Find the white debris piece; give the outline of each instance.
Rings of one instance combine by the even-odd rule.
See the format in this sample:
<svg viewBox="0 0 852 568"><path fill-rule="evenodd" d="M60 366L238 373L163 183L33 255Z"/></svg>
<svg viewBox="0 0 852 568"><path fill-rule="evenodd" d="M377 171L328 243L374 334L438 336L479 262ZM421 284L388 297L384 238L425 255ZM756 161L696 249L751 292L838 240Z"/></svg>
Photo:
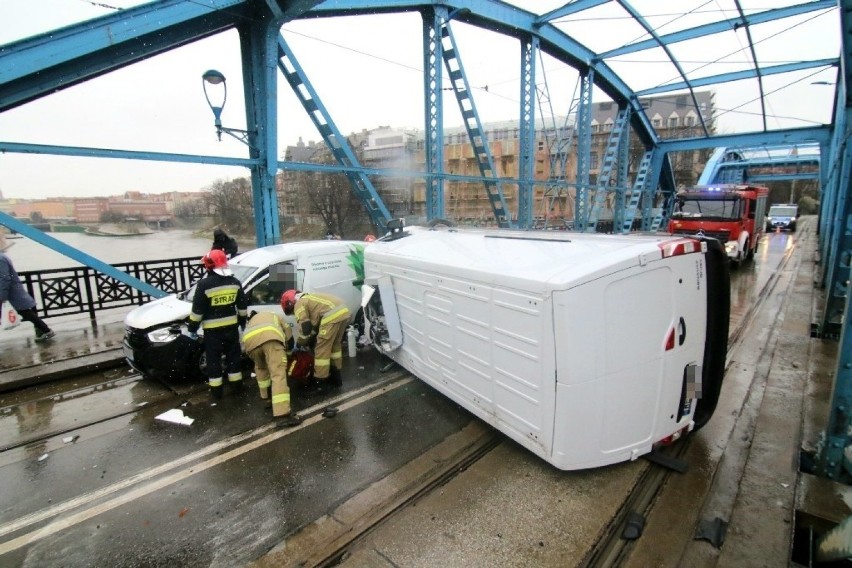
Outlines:
<svg viewBox="0 0 852 568"><path fill-rule="evenodd" d="M183 425L191 425L194 421L194 419L184 415L182 410L178 408L172 409L155 417L156 419Z"/></svg>

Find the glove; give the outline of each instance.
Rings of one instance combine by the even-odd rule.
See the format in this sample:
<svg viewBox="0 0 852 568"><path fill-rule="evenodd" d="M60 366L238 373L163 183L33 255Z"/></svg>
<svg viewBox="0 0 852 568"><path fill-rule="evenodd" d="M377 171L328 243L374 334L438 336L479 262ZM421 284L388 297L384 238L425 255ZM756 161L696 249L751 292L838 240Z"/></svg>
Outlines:
<svg viewBox="0 0 852 568"><path fill-rule="evenodd" d="M187 330L185 334L188 338L194 341L196 341L200 338L196 332Z"/></svg>

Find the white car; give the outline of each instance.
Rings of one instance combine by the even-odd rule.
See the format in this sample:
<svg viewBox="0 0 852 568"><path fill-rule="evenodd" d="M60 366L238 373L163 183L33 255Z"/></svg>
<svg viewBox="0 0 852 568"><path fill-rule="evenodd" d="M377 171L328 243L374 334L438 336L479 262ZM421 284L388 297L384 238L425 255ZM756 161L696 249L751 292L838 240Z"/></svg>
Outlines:
<svg viewBox="0 0 852 568"><path fill-rule="evenodd" d="M302 291L331 293L343 299L356 320L360 307L365 243L360 241L323 240L281 244L255 249L239 255L228 263L233 273L240 281L249 299L249 311L275 311L281 314L280 297L285 290L294 288ZM126 358L131 367L147 377L203 379L204 360L201 342L190 338L186 329L195 286L185 291L152 301L131 311L125 318L126 327L123 347Z"/></svg>

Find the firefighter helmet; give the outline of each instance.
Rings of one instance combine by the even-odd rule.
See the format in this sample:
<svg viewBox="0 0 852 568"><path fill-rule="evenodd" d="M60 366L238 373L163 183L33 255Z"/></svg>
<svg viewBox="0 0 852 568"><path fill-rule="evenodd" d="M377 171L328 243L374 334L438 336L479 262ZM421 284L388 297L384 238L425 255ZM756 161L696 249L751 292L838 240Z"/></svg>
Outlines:
<svg viewBox="0 0 852 568"><path fill-rule="evenodd" d="M286 291L282 294L280 303L284 313L292 316L296 300L296 296L297 292L294 288Z"/></svg>
<svg viewBox="0 0 852 568"><path fill-rule="evenodd" d="M202 258L203 265L209 270L219 269L228 267L227 257L223 251L218 249L213 249Z"/></svg>

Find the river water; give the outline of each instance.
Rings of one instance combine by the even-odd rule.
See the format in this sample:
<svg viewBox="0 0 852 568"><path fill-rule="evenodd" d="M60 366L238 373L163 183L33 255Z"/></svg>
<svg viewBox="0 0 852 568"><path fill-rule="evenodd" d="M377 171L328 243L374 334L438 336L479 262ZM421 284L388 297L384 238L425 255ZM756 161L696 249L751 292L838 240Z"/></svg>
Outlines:
<svg viewBox="0 0 852 568"><path fill-rule="evenodd" d="M111 264L129 262L191 257L201 257L210 250L213 238L200 238L188 230L166 230L145 235L122 237L105 237L88 235L81 233L49 233L49 235L104 262ZM18 272L76 267L81 265L68 257L25 237L7 239L8 248L6 252Z"/></svg>

